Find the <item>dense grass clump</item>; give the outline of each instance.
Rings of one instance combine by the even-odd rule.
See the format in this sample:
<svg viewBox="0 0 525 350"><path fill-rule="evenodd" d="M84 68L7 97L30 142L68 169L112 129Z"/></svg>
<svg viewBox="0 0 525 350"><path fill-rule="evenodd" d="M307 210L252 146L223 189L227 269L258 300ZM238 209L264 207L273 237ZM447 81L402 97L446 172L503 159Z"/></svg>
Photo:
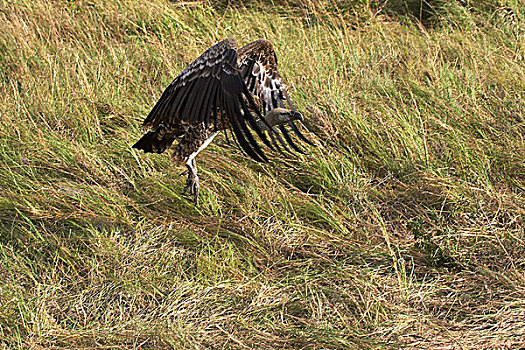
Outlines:
<svg viewBox="0 0 525 350"><path fill-rule="evenodd" d="M228 3L149 1L2 1L0 10L0 347L17 349L68 348L309 348L386 348L443 349L518 348L525 345L525 35L523 1L440 2L423 26L415 15L395 13L381 6L387 2L291 1L288 6L266 2ZM185 181L167 155L143 155L130 147L141 136L140 123L173 77L213 43L231 36L241 45L262 37L273 41L290 94L314 133L309 136L320 146L286 160L275 153L271 164L257 164L219 138L198 159L201 181L201 204L197 207L181 192Z"/></svg>

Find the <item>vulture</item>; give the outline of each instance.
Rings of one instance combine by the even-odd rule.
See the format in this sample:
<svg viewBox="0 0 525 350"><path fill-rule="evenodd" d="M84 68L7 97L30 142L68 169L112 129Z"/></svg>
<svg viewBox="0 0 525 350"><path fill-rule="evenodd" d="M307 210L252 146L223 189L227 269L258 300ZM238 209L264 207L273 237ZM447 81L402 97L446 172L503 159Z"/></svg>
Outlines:
<svg viewBox="0 0 525 350"><path fill-rule="evenodd" d="M147 131L132 147L148 153L163 153L168 147L173 150L172 159L177 163L186 165L187 169L181 175L188 175L184 194L188 189L193 196L194 203L198 204L199 182L195 157L210 144L219 131L230 132L237 144L245 153L256 161L267 162L268 160L257 139L274 151L293 153L289 147L297 152L304 153L294 142L285 126L289 127L301 141L311 144L293 122L303 120L302 114L296 111L288 96L277 67L277 59L271 43L264 39L259 39L237 50L234 39L226 39L211 47L181 72L166 89L144 121L143 128ZM289 108L284 107L285 100Z"/></svg>

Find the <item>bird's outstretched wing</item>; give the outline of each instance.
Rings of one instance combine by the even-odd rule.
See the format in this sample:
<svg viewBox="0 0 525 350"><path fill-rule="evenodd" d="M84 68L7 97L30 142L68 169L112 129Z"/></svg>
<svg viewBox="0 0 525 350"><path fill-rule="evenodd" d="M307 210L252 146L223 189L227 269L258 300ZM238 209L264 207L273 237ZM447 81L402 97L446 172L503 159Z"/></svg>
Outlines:
<svg viewBox="0 0 525 350"><path fill-rule="evenodd" d="M278 64L276 55L271 43L268 40L260 39L246 45L238 50L238 58L240 71L243 79L249 91L260 99L265 113L279 107L285 109L284 102L285 100L291 110L295 110L295 106L289 97L278 70ZM309 144L313 145L299 130L292 120L288 124L300 139ZM279 128L288 143L297 151L302 152L293 142L284 126L280 126ZM277 134L274 135L270 134L271 138L280 136ZM279 139L280 143L286 148L286 145Z"/></svg>
<svg viewBox="0 0 525 350"><path fill-rule="evenodd" d="M277 65L277 58L271 43L268 40L260 39L246 45L238 50L239 64L242 76L250 92L261 99L265 113L279 107L284 108L285 91ZM294 109L290 100L288 100L291 109Z"/></svg>
<svg viewBox="0 0 525 350"><path fill-rule="evenodd" d="M253 99L242 78L237 61L238 57L234 39L226 39L211 47L179 74L164 92L157 103L144 121L143 127L154 132L159 129L180 129L182 125L192 126L204 123L205 127L213 131L218 129L218 125L230 125L239 144L246 153L256 160L261 161L268 161L250 130L254 131L269 148L274 149L266 136L259 128L250 110L259 113ZM142 148L136 143L137 148Z"/></svg>

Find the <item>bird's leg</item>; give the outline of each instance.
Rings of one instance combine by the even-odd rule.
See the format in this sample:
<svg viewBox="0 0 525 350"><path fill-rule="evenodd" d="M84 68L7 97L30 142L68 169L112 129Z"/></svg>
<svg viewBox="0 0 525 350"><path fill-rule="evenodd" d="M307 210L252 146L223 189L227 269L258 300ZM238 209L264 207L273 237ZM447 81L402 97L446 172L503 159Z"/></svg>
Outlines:
<svg viewBox="0 0 525 350"><path fill-rule="evenodd" d="M209 145L218 133L217 131L210 134L206 139L202 145L198 148L196 152L190 154L186 161L187 170L180 175L187 173L188 177L183 193L190 189L190 193L194 195L194 203L198 205L198 197L200 188L199 183L195 158L199 153L201 151Z"/></svg>
<svg viewBox="0 0 525 350"><path fill-rule="evenodd" d="M183 191L184 194L186 191L190 190L190 193L194 195L194 203L198 205L198 201L199 189L200 189L195 158L196 154L194 152L188 159L186 163L187 167L187 172L188 176L186 186Z"/></svg>

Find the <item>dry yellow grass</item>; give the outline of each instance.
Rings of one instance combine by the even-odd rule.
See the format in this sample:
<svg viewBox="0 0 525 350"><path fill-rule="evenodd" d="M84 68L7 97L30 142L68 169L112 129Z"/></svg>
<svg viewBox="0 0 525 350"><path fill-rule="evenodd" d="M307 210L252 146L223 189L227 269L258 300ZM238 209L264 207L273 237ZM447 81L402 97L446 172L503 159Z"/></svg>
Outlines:
<svg viewBox="0 0 525 350"><path fill-rule="evenodd" d="M372 2L294 1L283 7L247 1L248 7L214 6L207 2L2 0L0 6L0 343L2 348L25 349L231 348L380 349L516 349L525 346L525 138L525 47L523 1L489 1L463 6L458 2L439 2L431 26L423 27L406 19L389 17ZM291 94L322 147L308 149L308 154L285 160L274 154L272 164L256 164L219 139L198 158L202 184L201 205L196 207L181 193L184 181L165 155L143 155L130 148L140 135L140 123L173 77L210 45L228 36L244 44L262 36L273 42Z"/></svg>

